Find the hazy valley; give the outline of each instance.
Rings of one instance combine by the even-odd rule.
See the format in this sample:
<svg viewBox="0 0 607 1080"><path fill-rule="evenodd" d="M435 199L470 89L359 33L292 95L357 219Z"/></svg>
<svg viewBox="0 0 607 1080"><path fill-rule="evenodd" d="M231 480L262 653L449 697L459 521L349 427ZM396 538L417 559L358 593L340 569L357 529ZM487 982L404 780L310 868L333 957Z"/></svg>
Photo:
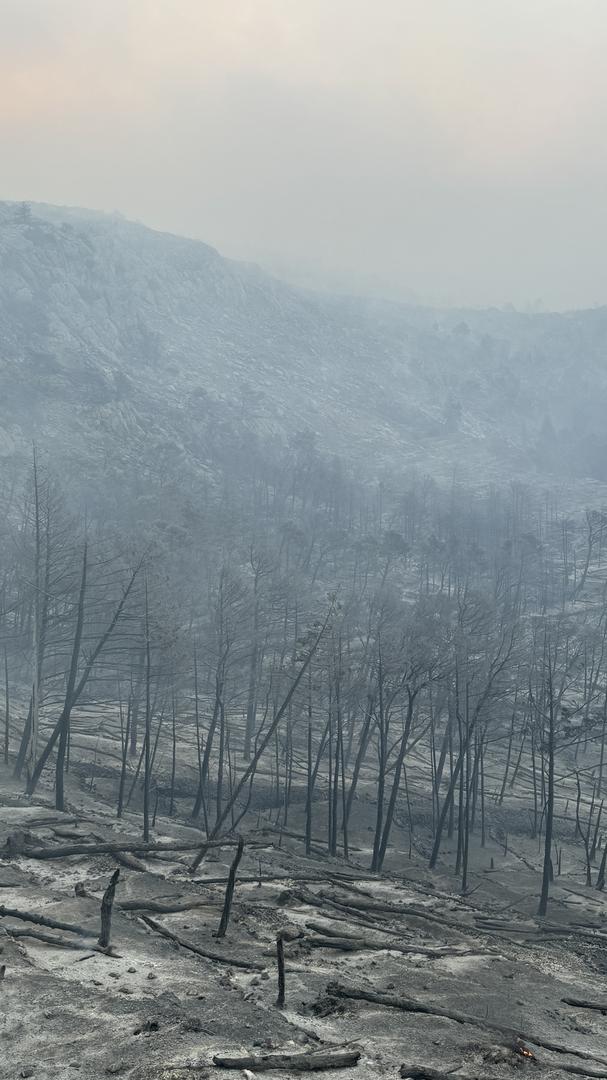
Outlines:
<svg viewBox="0 0 607 1080"><path fill-rule="evenodd" d="M603 813L607 719L607 365L607 308L553 315L502 310L437 310L298 290L202 245L114 217L41 205L0 205L0 599L2 786L0 797L3 1049L5 1076L183 1078L272 1069L280 1076L322 1067L334 1076L490 1077L607 1075L604 894L607 857Z"/></svg>

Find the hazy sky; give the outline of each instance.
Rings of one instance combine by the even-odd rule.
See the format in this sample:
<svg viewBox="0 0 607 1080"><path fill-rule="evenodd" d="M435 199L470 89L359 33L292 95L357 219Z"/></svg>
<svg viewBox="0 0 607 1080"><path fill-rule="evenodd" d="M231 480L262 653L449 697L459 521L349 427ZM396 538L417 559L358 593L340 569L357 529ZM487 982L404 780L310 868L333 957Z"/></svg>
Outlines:
<svg viewBox="0 0 607 1080"><path fill-rule="evenodd" d="M353 283L375 283L429 300L474 304L541 301L550 308L607 303L607 0L0 0L0 197L115 209L149 224L206 240L226 254L309 269Z"/></svg>

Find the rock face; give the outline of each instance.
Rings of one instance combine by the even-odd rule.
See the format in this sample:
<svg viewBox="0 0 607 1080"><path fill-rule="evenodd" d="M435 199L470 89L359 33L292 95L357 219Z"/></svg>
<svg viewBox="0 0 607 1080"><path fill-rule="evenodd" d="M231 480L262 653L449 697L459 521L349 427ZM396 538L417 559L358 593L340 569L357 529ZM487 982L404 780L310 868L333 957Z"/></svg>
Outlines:
<svg viewBox="0 0 607 1080"><path fill-rule="evenodd" d="M523 315L512 311L444 312L303 292L271 278L255 267L228 261L203 243L159 233L115 217L57 208L3 203L0 209L0 459L7 463L28 456L33 437L74 487L82 481L100 497L109 479L129 490L144 480L161 485L176 476L221 470L231 450L250 441L277 446L302 431L313 431L320 447L373 475L383 468L415 462L440 477L450 476L456 458L465 479L483 469L485 479L555 469L579 476L607 477L603 419L607 405L607 312L603 309L571 315Z"/></svg>

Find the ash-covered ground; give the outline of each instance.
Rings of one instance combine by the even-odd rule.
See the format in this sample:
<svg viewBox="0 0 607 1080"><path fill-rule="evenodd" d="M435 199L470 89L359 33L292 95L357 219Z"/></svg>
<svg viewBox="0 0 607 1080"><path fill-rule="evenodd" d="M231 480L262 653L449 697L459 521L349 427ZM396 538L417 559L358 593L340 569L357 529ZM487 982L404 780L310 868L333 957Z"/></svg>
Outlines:
<svg viewBox="0 0 607 1080"><path fill-rule="evenodd" d="M319 843L306 859L295 813L288 834L273 830L265 819L247 828L226 937L216 938L235 841L209 850L196 871L190 868L203 834L177 819L158 818L152 840L186 848L117 856L103 852L41 858L39 849L108 842L140 842L141 822L135 810L119 820L100 790L72 789L70 809L61 815L52 808L52 791L27 800L5 771L0 808L1 963L0 1076L47 1080L74 1077L167 1078L244 1075L214 1064L213 1057L360 1052L359 1062L325 1072L328 1077L433 1076L432 1069L459 1077L562 1076L565 1072L607 1077L607 1034L601 1003L607 1008L607 939L604 894L581 884L580 853L574 837L563 841L562 873L554 882L548 920L535 919L541 857L538 842L516 827L516 811L503 808L509 834L491 824L483 849L476 838L468 896L460 896L447 840L438 873L428 873L422 822L410 853L406 831L397 833L385 876L369 874L368 806L361 799L349 861L326 858ZM111 956L96 950L102 897L117 866L121 868L112 915ZM285 933L286 996L284 1008L277 1007L276 938ZM298 1074L289 1067L272 1072L279 1078ZM32 915L65 928L30 920Z"/></svg>

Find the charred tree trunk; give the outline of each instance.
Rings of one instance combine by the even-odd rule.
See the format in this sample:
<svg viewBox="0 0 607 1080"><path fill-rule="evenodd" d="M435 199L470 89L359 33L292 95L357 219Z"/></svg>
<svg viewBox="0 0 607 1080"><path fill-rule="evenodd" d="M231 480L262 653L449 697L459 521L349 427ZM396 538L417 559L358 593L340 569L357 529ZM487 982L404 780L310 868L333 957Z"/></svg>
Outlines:
<svg viewBox="0 0 607 1080"><path fill-rule="evenodd" d="M5 694L5 714L4 737L4 757L5 765L8 765L9 761L10 727L10 701L9 686L8 663L8 657L6 648L5 646L4 655Z"/></svg>
<svg viewBox="0 0 607 1080"><path fill-rule="evenodd" d="M538 908L538 915L544 918L547 912L552 868L551 858L554 811L554 777L555 735L555 709L552 662L549 650L548 657L548 740L547 748L548 758L547 798L546 803L544 851L541 892Z"/></svg>
<svg viewBox="0 0 607 1080"><path fill-rule="evenodd" d="M101 929L98 944L101 948L109 949L111 941L111 928L112 912L115 893L120 874L120 870L118 867L113 874L109 884L102 898L101 911Z"/></svg>
<svg viewBox="0 0 607 1080"><path fill-rule="evenodd" d="M242 857L244 846L244 838L240 836L236 853L230 867L223 908L220 923L216 935L218 939L224 937L228 927L233 899L237 869Z"/></svg>
<svg viewBox="0 0 607 1080"><path fill-rule="evenodd" d="M84 546L80 587L77 611L77 617L70 668L59 736L59 744L56 765L56 790L55 805L57 810L64 810L64 767L72 704L76 682L84 621L84 610L87 580L87 542Z"/></svg>
<svg viewBox="0 0 607 1080"><path fill-rule="evenodd" d="M393 822L400 787L401 779L413 718L415 701L418 691L407 687L407 709L403 734L401 738L399 751L395 767L394 776L384 824L378 851L375 870L381 872L386 853Z"/></svg>
<svg viewBox="0 0 607 1080"><path fill-rule="evenodd" d="M117 806L117 818L122 817L126 777L127 763L129 750L130 730L132 715L132 698L130 694L127 706L126 726L122 743L122 752L121 769L118 793Z"/></svg>
<svg viewBox="0 0 607 1080"><path fill-rule="evenodd" d="M144 780L143 803L143 838L145 842L149 841L150 825L149 821L150 811L150 792L151 770L150 766L151 754L151 657L148 592L146 581L145 598L145 723L144 746Z"/></svg>

